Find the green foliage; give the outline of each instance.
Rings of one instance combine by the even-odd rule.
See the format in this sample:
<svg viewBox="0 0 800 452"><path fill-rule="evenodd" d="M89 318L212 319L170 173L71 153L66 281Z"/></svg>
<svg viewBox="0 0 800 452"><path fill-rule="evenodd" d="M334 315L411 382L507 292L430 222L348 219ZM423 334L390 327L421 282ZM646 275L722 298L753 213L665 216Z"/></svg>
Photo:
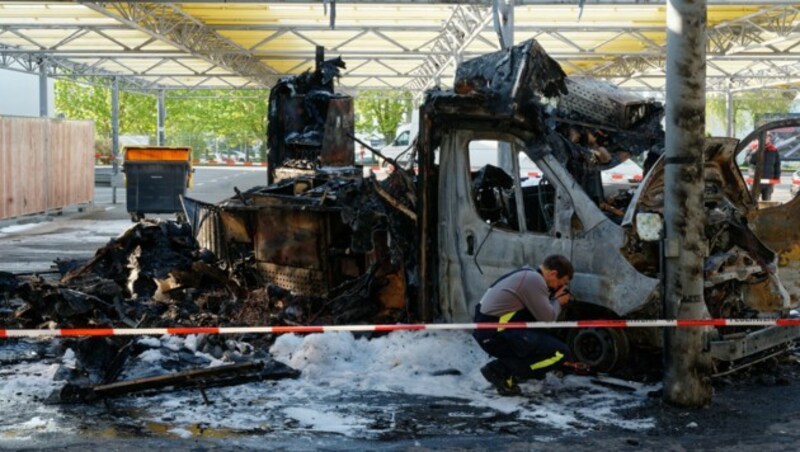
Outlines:
<svg viewBox="0 0 800 452"><path fill-rule="evenodd" d="M55 107L57 112L62 114L69 119L89 119L95 122L96 132L99 138L111 137L111 91L108 87L96 86L89 86L67 81L57 80L55 87ZM156 101L154 97L140 94L121 91L119 103L120 125L120 134L141 135L154 135L156 128Z"/></svg>
<svg viewBox="0 0 800 452"><path fill-rule="evenodd" d="M378 132L384 137L387 143L393 140L397 126L405 120L409 120L412 106L412 95L407 91L361 91L355 101L355 112L357 116L355 127L357 132L364 133Z"/></svg>
<svg viewBox="0 0 800 452"><path fill-rule="evenodd" d="M759 115L771 113L787 113L794 98L794 93L786 93L778 94L753 91L737 93L733 95L733 120L735 125L734 136L740 136L751 131L753 127L753 123ZM726 106L724 94L710 94L706 100L706 115L715 118L724 124L726 120Z"/></svg>
<svg viewBox="0 0 800 452"><path fill-rule="evenodd" d="M196 156L206 156L207 147L214 141L222 141L227 149L238 148L249 155L252 144L260 143L261 150L259 158L266 159L266 135L268 90L231 91L227 90L205 90L201 92L187 92L177 91L171 92L166 101L167 117L167 144L180 144L175 140L182 140L193 147Z"/></svg>
<svg viewBox="0 0 800 452"><path fill-rule="evenodd" d="M266 133L268 90L233 91L229 90L204 90L200 91L168 91L165 102L167 145L190 146L195 150L195 159L204 156L217 144L222 143L224 149L238 148L248 153L253 144L260 144L260 158L265 159L266 153L265 141ZM109 88L83 85L73 82L57 81L55 92L56 110L69 119L94 119L99 150L105 154L110 147L111 127L111 92ZM155 96L120 91L120 135L148 135L152 143L156 143L157 109L157 100Z"/></svg>

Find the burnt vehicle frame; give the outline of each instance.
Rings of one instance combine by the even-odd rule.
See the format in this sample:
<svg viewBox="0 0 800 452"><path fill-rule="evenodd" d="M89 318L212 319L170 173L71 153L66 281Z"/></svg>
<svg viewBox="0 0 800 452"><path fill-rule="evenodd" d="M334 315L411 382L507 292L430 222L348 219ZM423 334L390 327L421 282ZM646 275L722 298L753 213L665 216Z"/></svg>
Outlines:
<svg viewBox="0 0 800 452"><path fill-rule="evenodd" d="M459 67L453 90L430 90L420 109L420 134L413 150L419 174L394 162L395 171L384 181L364 176L352 159L352 99L333 93L332 80L344 63L336 59L326 67L319 57L317 71L281 81L270 98L270 186L257 187L214 206L187 200L187 214L200 243L233 266L238 262L252 264L262 281L298 295L320 298L323 311L310 315L281 315L287 323L356 322L470 321L472 310L487 287L499 276L522 265L539 263L547 254L558 253L570 257L577 271L570 288L575 301L563 314L569 319L653 319L662 317L662 259L666 243L646 237L644 220L663 217L663 160L654 159L663 153L662 106L598 82L569 78L534 40L466 62ZM706 140L706 302L713 317L781 317L800 302L800 237L785 226L800 207L800 201L760 210L734 161L738 140L718 138ZM637 156L647 151L646 176L636 190L620 200L615 220L599 207L606 197L596 184L603 165L589 149L566 138L570 126L603 131L619 149ZM660 329L583 329L563 333L578 358L609 372L629 365L633 351L656 357L664 344ZM708 346L721 374L784 350L798 334L798 328L745 329L717 328ZM469 142L490 139L506 143L510 172L490 165L474 173L469 163ZM543 173L543 183L522 186L517 155L531 159Z"/></svg>
<svg viewBox="0 0 800 452"><path fill-rule="evenodd" d="M509 50L468 61L459 68L454 90L429 92L421 111L421 131L416 151L419 159L420 298L417 309L422 318L466 322L485 289L500 275L526 264L534 265L552 252L570 256L577 271L570 288L575 302L564 312L568 319L607 318L649 319L662 317L662 272L663 241L643 241L638 234L637 213L663 215L663 160L646 162L648 173L634 193L619 224L612 221L586 191L584 183L571 161L577 155L564 150L563 137L558 137L552 122L559 121L605 129L637 154L644 150L631 143L644 139L654 156L660 137L651 133L658 111L645 112L645 103L618 103L616 116L603 113L593 116L569 108L578 105L562 71L533 40ZM784 317L800 303L798 235L788 220L800 213L797 199L780 206L760 210L733 158L741 143L734 139L716 138L707 140L705 150L707 247L705 300L713 317ZM549 186L522 187L512 154L511 178L516 178L505 206L510 214L504 223L482 215L473 188L475 176L469 168L468 142L477 139L505 140L515 152L524 152L541 170ZM631 349L660 352L664 338L657 329L587 329L564 333L577 357L607 371L625 366ZM717 375L781 352L798 336L798 328L772 328L757 330L717 328L708 347L717 364ZM542 203L548 203L552 218L543 229L531 217L547 214ZM554 97L567 105L565 115L552 108Z"/></svg>

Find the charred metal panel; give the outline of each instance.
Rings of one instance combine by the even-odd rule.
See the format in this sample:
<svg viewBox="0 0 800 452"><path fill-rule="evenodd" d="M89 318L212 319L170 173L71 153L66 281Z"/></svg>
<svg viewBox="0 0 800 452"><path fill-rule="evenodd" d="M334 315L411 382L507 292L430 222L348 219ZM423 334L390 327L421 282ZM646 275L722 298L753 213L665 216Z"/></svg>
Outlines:
<svg viewBox="0 0 800 452"><path fill-rule="evenodd" d="M487 101L485 105L492 113L512 118L530 102L542 97L551 98L567 92L565 82L566 76L558 63L547 55L543 48L535 40L529 40L518 46L486 55L464 62L458 67L454 84L454 92L459 95L474 95Z"/></svg>
<svg viewBox="0 0 800 452"><path fill-rule="evenodd" d="M325 133L323 137L320 161L321 166L352 166L354 162L354 140L350 137L354 136L353 98L331 99L328 104L328 110L325 125Z"/></svg>
<svg viewBox="0 0 800 452"><path fill-rule="evenodd" d="M570 77L566 82L568 93L559 98L559 112L568 117L581 118L599 125L611 126L616 129L630 129L640 121L653 114L653 110L662 110L661 105L655 101L644 99L640 96L624 90L607 82L591 79Z"/></svg>
<svg viewBox="0 0 800 452"><path fill-rule="evenodd" d="M254 242L255 256L261 267L273 282L279 286L297 293L304 294L324 295L333 287L343 282L343 276L356 277L363 271L363 265L358 265L351 256L346 256L344 251L349 245L347 240L348 230L341 220L341 213L337 210L302 210L285 205L270 207L262 205L256 213L256 229Z"/></svg>
<svg viewBox="0 0 800 452"><path fill-rule="evenodd" d="M432 130L449 118L457 122L470 118L480 118L511 122L524 132L524 139L541 138L547 130L544 108L550 98L566 93L565 74L558 64L550 58L536 41L530 40L518 46L490 54L462 63L457 70L454 91L431 91L427 93L426 102L427 116L433 119Z"/></svg>
<svg viewBox="0 0 800 452"><path fill-rule="evenodd" d="M243 243L251 243L252 239L249 229L249 216L246 212L234 213L215 205L189 198L183 197L182 202L187 219L200 248L207 249L222 259L228 259L236 255L230 252L229 245L234 242Z"/></svg>
<svg viewBox="0 0 800 452"><path fill-rule="evenodd" d="M286 266L320 270L324 270L323 252L328 248L328 232L326 216L320 216L314 212L300 211L283 211L266 208L261 208L256 215L257 224L255 238L255 255L257 260Z"/></svg>
<svg viewBox="0 0 800 452"><path fill-rule="evenodd" d="M777 346L784 345L800 336L800 327L779 327L775 326L766 328L747 334L743 340L724 339L712 341L710 345L710 352L715 359L726 361L734 361L759 353L769 350Z"/></svg>
<svg viewBox="0 0 800 452"><path fill-rule="evenodd" d="M797 225L800 218L800 197L795 197L784 205L757 210L751 210L748 215L750 223L757 236L772 250L778 255L778 266L777 273L782 284L789 294L791 307L797 307L800 303L800 229Z"/></svg>
<svg viewBox="0 0 800 452"><path fill-rule="evenodd" d="M283 167L305 170L311 175L319 166L337 166L347 161L344 154L348 149L352 155L353 144L346 145L342 138L348 131L352 133L352 98L334 93L333 88L333 80L339 76L339 69L346 67L340 57L322 63L312 72L307 72L298 76L283 78L270 91L267 138L268 146L268 183L277 182L276 169ZM329 122L338 127L329 128Z"/></svg>

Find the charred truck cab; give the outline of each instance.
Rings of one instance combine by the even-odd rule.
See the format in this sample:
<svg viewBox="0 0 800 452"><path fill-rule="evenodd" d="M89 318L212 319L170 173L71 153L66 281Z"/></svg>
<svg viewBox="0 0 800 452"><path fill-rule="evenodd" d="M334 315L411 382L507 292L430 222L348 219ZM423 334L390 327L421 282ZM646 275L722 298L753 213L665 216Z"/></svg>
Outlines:
<svg viewBox="0 0 800 452"><path fill-rule="evenodd" d="M525 264L535 265L550 253L568 255L577 270L570 287L574 301L563 314L568 319L662 319L661 257L664 251L658 235L647 237L644 221L663 216L663 159L655 160L663 153L662 106L594 81L568 79L560 67L534 40L516 47L465 62L458 68L454 90L428 92L420 113L418 207L420 290L418 313L424 320L470 321L473 310L486 288L501 275ZM736 139L710 139L706 146L706 227L708 254L705 269L705 299L712 317L743 318L766 318L786 316L800 303L799 238L788 219L800 214L798 198L783 206L759 211L734 161ZM663 335L656 329L593 329L564 332L576 357L606 372L626 366L631 350L659 352ZM797 328L742 330L727 328L717 331L716 340L709 346L720 374L783 350L798 333ZM604 193L598 177L605 164L591 147L576 138L582 132L607 136L607 147L624 158L648 153L645 178L635 191L621 196ZM470 141L493 140L507 144L506 169L488 165L476 171L470 164ZM520 157L530 158L542 172L542 180L532 183L519 174Z"/></svg>

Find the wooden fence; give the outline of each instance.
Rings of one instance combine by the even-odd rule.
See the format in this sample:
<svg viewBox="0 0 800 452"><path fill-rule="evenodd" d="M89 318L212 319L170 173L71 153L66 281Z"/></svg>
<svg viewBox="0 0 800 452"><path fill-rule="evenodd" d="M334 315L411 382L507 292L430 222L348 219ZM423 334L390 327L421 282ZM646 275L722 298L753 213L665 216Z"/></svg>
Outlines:
<svg viewBox="0 0 800 452"><path fill-rule="evenodd" d="M61 121L44 118L0 117L0 220L26 215L56 210L72 205L89 202L93 199L94 181L94 124L90 121Z"/></svg>

